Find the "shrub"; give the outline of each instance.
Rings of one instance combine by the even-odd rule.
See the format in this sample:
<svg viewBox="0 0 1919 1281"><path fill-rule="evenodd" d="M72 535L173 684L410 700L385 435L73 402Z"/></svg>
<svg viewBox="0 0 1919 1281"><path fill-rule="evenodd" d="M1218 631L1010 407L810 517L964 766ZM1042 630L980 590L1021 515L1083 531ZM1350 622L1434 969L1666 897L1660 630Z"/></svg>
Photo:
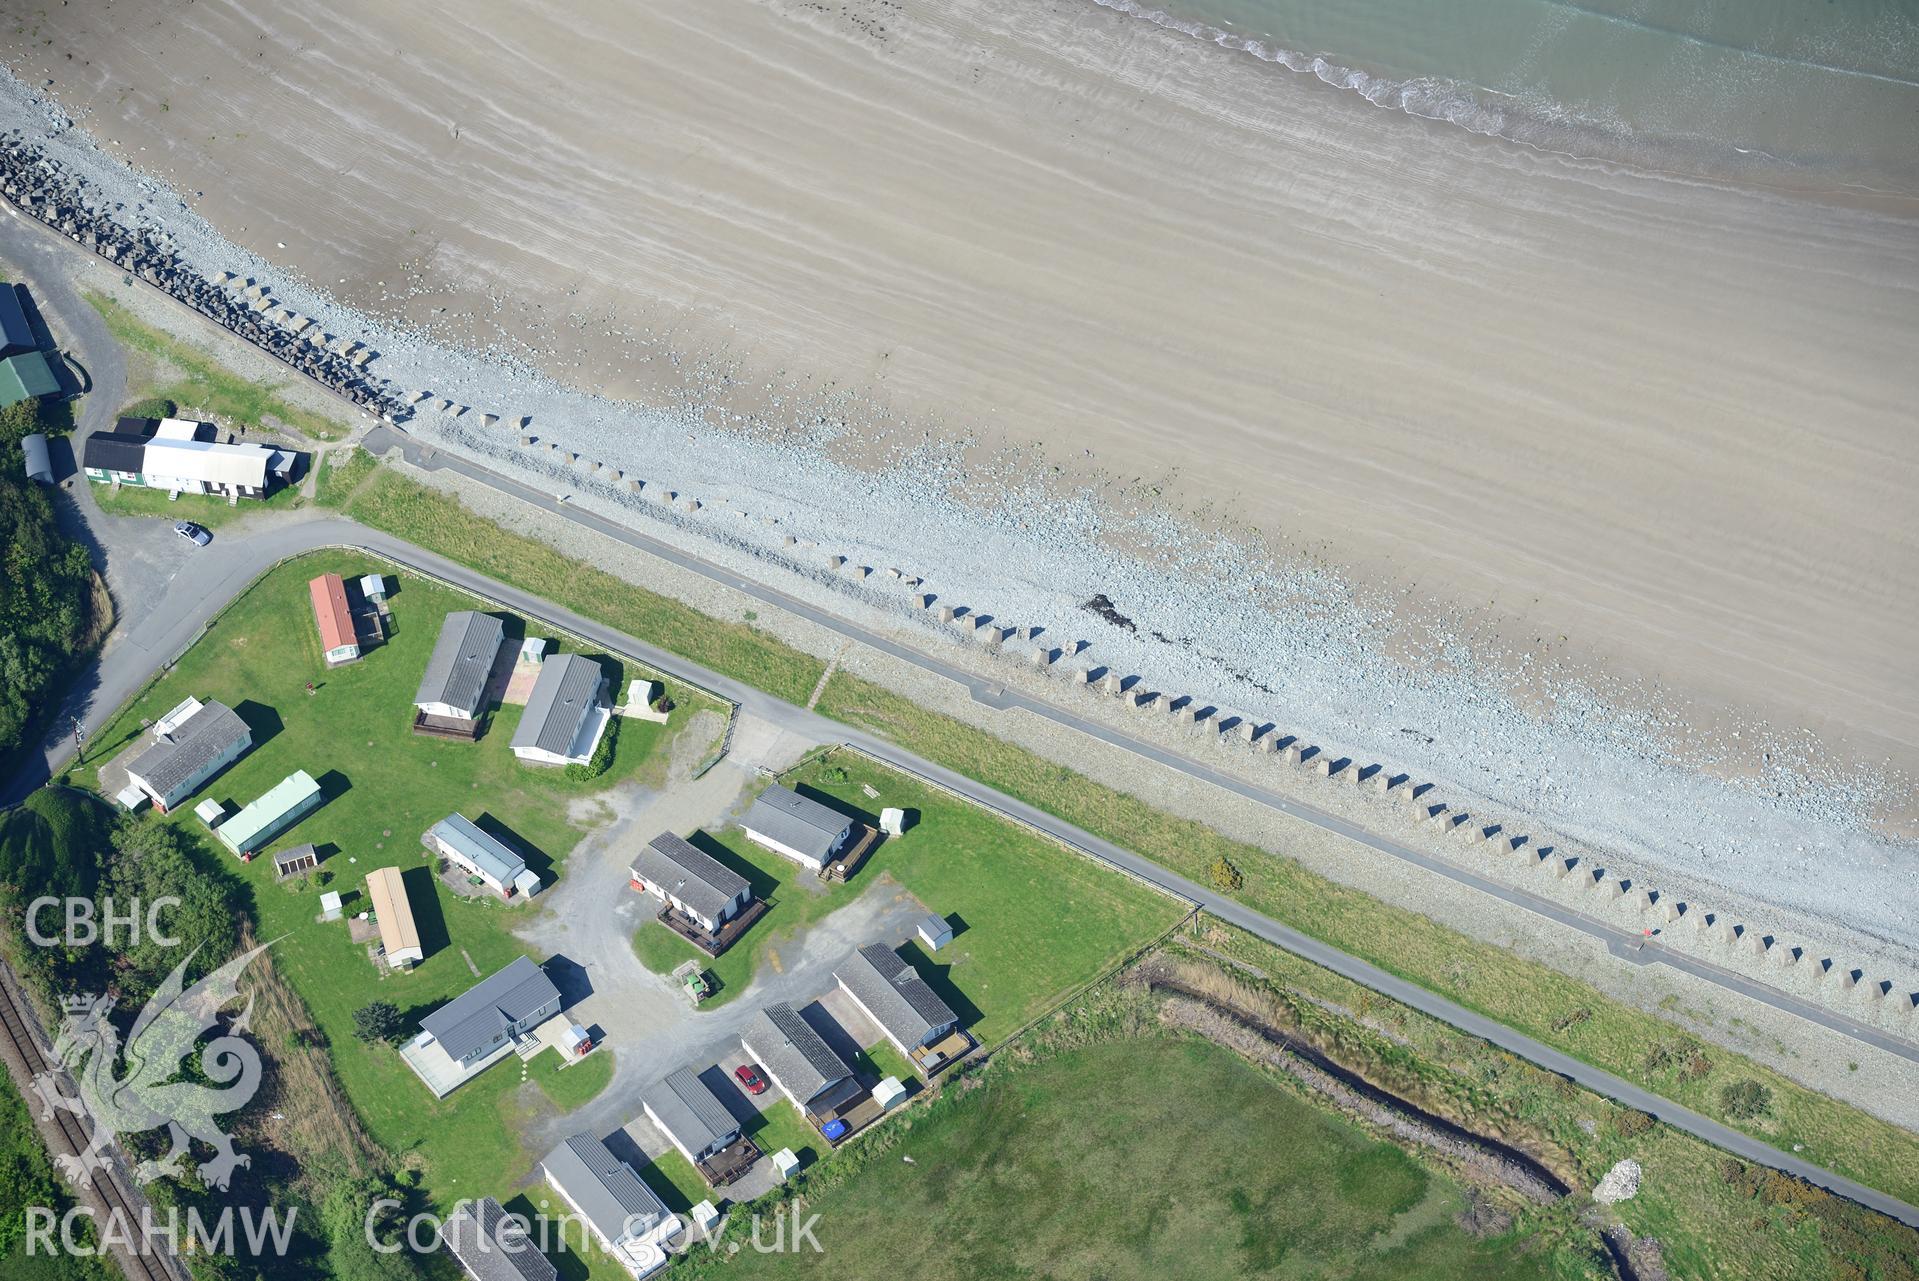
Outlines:
<svg viewBox="0 0 1919 1281"><path fill-rule="evenodd" d="M391 1044L399 1039L403 1029L403 1017L397 1006L388 1001L374 1001L357 1009L353 1014L354 1034L357 1039L370 1044L379 1043Z"/></svg>
<svg viewBox="0 0 1919 1281"><path fill-rule="evenodd" d="M1210 866L1210 876L1213 886L1222 892L1231 893L1238 891L1243 886L1243 875L1236 865L1222 855L1215 855Z"/></svg>
<svg viewBox="0 0 1919 1281"><path fill-rule="evenodd" d="M30 397L0 408L0 440L7 445L17 447L22 438L30 434L46 431L48 427L41 400Z"/></svg>
<svg viewBox="0 0 1919 1281"><path fill-rule="evenodd" d="M1766 1114L1770 1110L1771 1094L1769 1089L1756 1081L1740 1080L1725 1085L1720 1092L1721 1107L1728 1116L1740 1120L1749 1120Z"/></svg>
<svg viewBox="0 0 1919 1281"><path fill-rule="evenodd" d="M620 717L611 717L600 741L590 759L585 764L571 764L565 767L564 773L566 778L576 781L586 781L604 774L611 766L620 721Z"/></svg>
<svg viewBox="0 0 1919 1281"><path fill-rule="evenodd" d="M1580 1007L1554 1020L1552 1024L1553 1030L1563 1032L1587 1021L1591 1018L1591 1010L1585 1007Z"/></svg>
<svg viewBox="0 0 1919 1281"><path fill-rule="evenodd" d="M1656 1125L1656 1119L1648 1113L1634 1109L1622 1109L1613 1117L1613 1129L1621 1138L1633 1138L1649 1131Z"/></svg>
<svg viewBox="0 0 1919 1281"><path fill-rule="evenodd" d="M1825 1195L1811 1185L1782 1172L1768 1170L1759 1189L1760 1198L1768 1205L1804 1209L1817 1203Z"/></svg>
<svg viewBox="0 0 1919 1281"><path fill-rule="evenodd" d="M139 400L125 407L121 412L121 416L126 417L158 419L176 417L179 408L173 400L158 397Z"/></svg>

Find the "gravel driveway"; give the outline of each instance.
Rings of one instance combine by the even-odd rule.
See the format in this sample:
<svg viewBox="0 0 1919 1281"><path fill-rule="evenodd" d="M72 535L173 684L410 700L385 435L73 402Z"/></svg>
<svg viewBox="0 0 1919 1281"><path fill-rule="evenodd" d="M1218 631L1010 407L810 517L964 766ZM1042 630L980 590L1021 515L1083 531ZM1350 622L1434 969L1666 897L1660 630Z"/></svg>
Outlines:
<svg viewBox="0 0 1919 1281"><path fill-rule="evenodd" d="M600 1028L617 1061L609 1087L579 1112L538 1122L527 1135L528 1148L538 1153L581 1129L604 1135L640 1116L639 1092L682 1065L704 1069L738 1046L739 1031L757 1009L779 1000L803 1007L834 988L832 973L857 947L880 938L903 939L926 910L893 880L873 876L858 897L780 947L778 968L763 965L746 991L714 1010L694 1012L669 979L646 970L632 953L631 936L654 912L653 900L628 888L628 867L636 847L665 829L684 833L724 822L755 775L729 759L697 780L674 779L662 791L614 797L615 821L587 838L569 857L564 877L545 895L546 910L516 931L527 944L575 964L591 990L567 1011L581 1024ZM751 934L737 946L759 946Z"/></svg>

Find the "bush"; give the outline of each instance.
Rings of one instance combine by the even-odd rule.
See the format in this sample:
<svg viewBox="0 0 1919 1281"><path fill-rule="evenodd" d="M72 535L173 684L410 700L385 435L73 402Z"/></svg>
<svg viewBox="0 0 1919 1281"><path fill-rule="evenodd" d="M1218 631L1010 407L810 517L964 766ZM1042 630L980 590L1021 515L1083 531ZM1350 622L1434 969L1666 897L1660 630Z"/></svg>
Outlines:
<svg viewBox="0 0 1919 1281"><path fill-rule="evenodd" d="M1720 1101L1723 1111L1729 1116L1738 1120L1750 1120L1766 1114L1770 1111L1771 1094L1769 1089L1756 1081L1740 1080L1728 1084L1720 1090Z"/></svg>
<svg viewBox="0 0 1919 1281"><path fill-rule="evenodd" d="M1221 855L1215 855L1210 866L1210 876L1213 886L1222 892L1231 893L1238 891L1243 886L1243 875L1236 865Z"/></svg>
<svg viewBox="0 0 1919 1281"><path fill-rule="evenodd" d="M135 402L125 407L121 412L122 417L158 419L175 417L178 413L178 406L172 400L163 398L147 398Z"/></svg>
<svg viewBox="0 0 1919 1281"><path fill-rule="evenodd" d="M30 397L0 408L0 440L9 446L17 447L24 436L48 430L47 418L41 400Z"/></svg>
<svg viewBox="0 0 1919 1281"><path fill-rule="evenodd" d="M400 1039L403 1031L403 1016L397 1006L388 1001L374 1001L357 1009L353 1016L355 1038L370 1044L391 1044Z"/></svg>
<svg viewBox="0 0 1919 1281"><path fill-rule="evenodd" d="M1589 1021L1591 1017L1591 1012L1589 1008L1579 1007L1552 1021L1553 1030L1562 1032Z"/></svg>
<svg viewBox="0 0 1919 1281"><path fill-rule="evenodd" d="M584 764L568 764L564 770L565 778L576 781L586 781L604 774L611 766L621 717L611 717L597 747L588 762Z"/></svg>
<svg viewBox="0 0 1919 1281"><path fill-rule="evenodd" d="M1649 1131L1656 1125L1656 1119L1648 1113L1634 1109L1622 1109L1614 1115L1612 1126L1616 1134L1623 1138L1633 1138Z"/></svg>

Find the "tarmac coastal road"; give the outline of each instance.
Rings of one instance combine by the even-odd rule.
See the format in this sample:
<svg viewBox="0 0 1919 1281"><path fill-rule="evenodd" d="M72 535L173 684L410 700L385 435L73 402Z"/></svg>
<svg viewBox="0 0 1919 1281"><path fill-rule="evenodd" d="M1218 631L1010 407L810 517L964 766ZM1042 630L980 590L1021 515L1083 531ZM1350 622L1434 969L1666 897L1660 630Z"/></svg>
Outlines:
<svg viewBox="0 0 1919 1281"><path fill-rule="evenodd" d="M1794 1156L1618 1078L1297 931L1089 833L873 736L807 711L407 543L343 518L325 517L288 523L216 543L188 559L159 603L103 656L87 689L67 710L94 731L153 675L190 645L213 616L254 579L288 557L327 547L362 548L449 582L714 691L780 728L823 742L845 742L1030 824L1194 903L1206 911L1367 987L1750 1161L1789 1173L1917 1228L1919 1209ZM59 737L49 744L45 766L50 772L64 765L71 746ZM16 800L41 779L15 776L6 799Z"/></svg>
<svg viewBox="0 0 1919 1281"><path fill-rule="evenodd" d="M1001 710L1017 709L1094 738L1273 809L1596 938L1614 955L1639 965L1661 964L1865 1043L1919 1065L1919 1046L1701 959L1668 950L1658 942L1420 852L1339 817L1215 769L1198 760L1077 715L1063 707L1010 690L929 653L904 645L769 586L747 580L721 567L471 461L437 449L398 429L377 426L364 440L376 455L397 447L408 462L424 470L451 471L833 631L844 637L967 687L976 702Z"/></svg>

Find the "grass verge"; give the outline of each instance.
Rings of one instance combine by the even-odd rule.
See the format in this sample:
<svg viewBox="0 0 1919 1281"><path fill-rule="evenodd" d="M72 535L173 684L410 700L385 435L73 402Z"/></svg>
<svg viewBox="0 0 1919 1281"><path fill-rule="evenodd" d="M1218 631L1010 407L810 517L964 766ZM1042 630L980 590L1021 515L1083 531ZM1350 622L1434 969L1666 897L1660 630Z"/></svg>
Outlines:
<svg viewBox="0 0 1919 1281"><path fill-rule="evenodd" d="M1774 1144L1908 1201L1919 1200L1919 1137L1810 1089L1749 1059L1715 1047L1703 1055L1706 1071L1688 1070L1692 1055L1673 1052L1689 1040L1675 1025L1612 999L1574 978L1317 875L1291 860L1225 836L1202 823L1177 817L841 670L830 679L817 707L825 715L879 733L895 743L1132 850L1204 885L1217 857L1241 869L1245 882L1235 896L1251 907L1543 1041ZM1754 1080L1770 1091L1772 1103L1765 1115L1744 1119L1728 1116L1718 1097L1725 1084Z"/></svg>
<svg viewBox="0 0 1919 1281"><path fill-rule="evenodd" d="M307 504L295 485L274 490L266 499L242 499L237 506L220 496L183 494L175 500L161 490L129 485L116 488L105 484L94 484L93 495L101 510L110 515L162 519L173 521L189 520L211 529L219 528L257 512L268 510L298 510Z"/></svg>
<svg viewBox="0 0 1919 1281"><path fill-rule="evenodd" d="M153 385L130 390L139 397L174 401L184 414L206 413L238 423L271 427L275 421L311 439L327 441L345 438L349 429L344 423L294 404L278 394L293 380L270 384L244 378L221 366L215 357L140 320L126 306L103 294L91 291L85 296L102 318L110 332L124 347L151 357L164 367Z"/></svg>
<svg viewBox="0 0 1919 1281"><path fill-rule="evenodd" d="M345 514L573 610L795 703L804 703L826 667L822 662L745 623L720 621L671 599L634 586L583 561L570 558L542 542L506 531L465 509L456 499L422 486L388 469L350 489L335 483L322 491L324 499L343 501ZM357 469L365 464L349 461L341 466Z"/></svg>

